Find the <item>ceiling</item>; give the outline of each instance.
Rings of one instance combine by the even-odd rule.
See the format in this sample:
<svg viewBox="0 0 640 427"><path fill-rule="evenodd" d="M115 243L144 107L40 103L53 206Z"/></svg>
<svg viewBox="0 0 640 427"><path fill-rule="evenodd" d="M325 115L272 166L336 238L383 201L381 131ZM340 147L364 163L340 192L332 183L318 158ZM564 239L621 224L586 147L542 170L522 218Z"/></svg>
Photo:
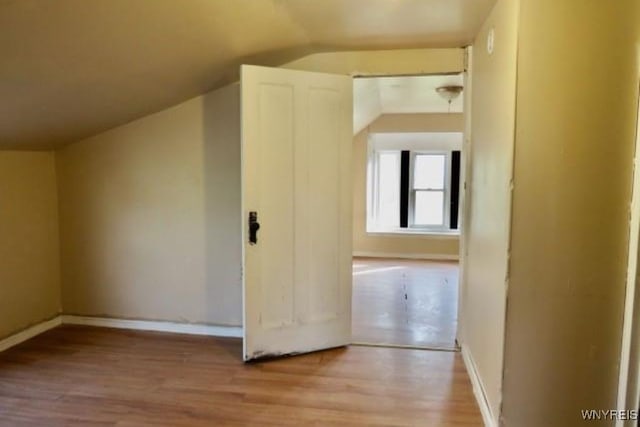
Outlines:
<svg viewBox="0 0 640 427"><path fill-rule="evenodd" d="M427 47L455 47L469 44L496 0L133 0L0 0L0 149L47 149L61 146L160 110L220 86L230 80L240 63L278 65L313 52L339 50Z"/></svg>
<svg viewBox="0 0 640 427"><path fill-rule="evenodd" d="M463 86L463 74L458 75L438 76L392 77L376 78L380 94L381 109L383 114L396 113L424 113L457 112L463 112L463 97L459 96L453 100L450 106L447 100L443 98L437 93L436 88L443 86L454 85Z"/></svg>
<svg viewBox="0 0 640 427"><path fill-rule="evenodd" d="M449 85L456 85L463 86L463 77L461 73L457 75L438 75L399 77L354 78L354 134L356 134L382 114L436 113L459 113L463 111L463 99L462 95L453 100L451 105L437 93L436 88Z"/></svg>

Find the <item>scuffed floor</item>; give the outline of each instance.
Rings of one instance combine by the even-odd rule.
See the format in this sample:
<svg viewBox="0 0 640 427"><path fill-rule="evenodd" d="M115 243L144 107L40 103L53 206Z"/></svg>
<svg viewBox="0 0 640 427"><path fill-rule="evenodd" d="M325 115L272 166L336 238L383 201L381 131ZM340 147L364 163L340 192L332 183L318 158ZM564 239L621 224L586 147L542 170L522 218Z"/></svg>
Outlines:
<svg viewBox="0 0 640 427"><path fill-rule="evenodd" d="M456 262L439 262L423 261L355 258L353 265L353 342L454 349L457 323L458 283L459 268Z"/></svg>

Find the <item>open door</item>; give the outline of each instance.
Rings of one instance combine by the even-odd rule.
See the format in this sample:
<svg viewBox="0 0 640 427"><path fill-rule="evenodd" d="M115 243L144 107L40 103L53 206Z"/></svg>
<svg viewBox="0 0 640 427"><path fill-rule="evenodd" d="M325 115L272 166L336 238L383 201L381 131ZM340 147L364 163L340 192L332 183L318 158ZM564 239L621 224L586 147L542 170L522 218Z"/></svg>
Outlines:
<svg viewBox="0 0 640 427"><path fill-rule="evenodd" d="M346 345L351 341L352 219L352 188L351 165L352 137L352 82L351 77L254 66L241 66L241 107L244 264L243 268L244 304L244 360L295 354Z"/></svg>

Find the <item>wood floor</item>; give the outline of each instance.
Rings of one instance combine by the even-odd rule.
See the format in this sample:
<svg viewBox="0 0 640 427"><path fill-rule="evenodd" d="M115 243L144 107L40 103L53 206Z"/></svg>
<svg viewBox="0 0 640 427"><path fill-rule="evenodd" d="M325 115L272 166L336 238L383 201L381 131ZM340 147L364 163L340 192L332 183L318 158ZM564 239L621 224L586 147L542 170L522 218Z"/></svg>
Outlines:
<svg viewBox="0 0 640 427"><path fill-rule="evenodd" d="M356 258L353 265L353 342L380 343L424 347L431 347L455 349L455 343L457 323L458 279L459 271L458 264L453 262L436 262L413 260L395 260Z"/></svg>
<svg viewBox="0 0 640 427"><path fill-rule="evenodd" d="M241 363L241 340L74 326L61 326L0 354L0 426L7 426L315 426L481 426L481 419L461 357L458 353L386 348L352 347L253 364Z"/></svg>

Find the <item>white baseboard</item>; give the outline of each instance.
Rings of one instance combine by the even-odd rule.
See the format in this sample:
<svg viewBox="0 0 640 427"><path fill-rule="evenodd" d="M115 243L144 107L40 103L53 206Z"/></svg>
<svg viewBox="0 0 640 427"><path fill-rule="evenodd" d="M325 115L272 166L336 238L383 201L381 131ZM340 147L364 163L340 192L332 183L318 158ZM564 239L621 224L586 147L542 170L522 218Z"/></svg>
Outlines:
<svg viewBox="0 0 640 427"><path fill-rule="evenodd" d="M221 326L158 321L136 320L109 318L92 317L69 315L61 315L54 318L32 326L22 331L1 340L0 341L0 352L4 351L23 342L62 324L82 325L126 329L167 332L183 334L241 338L243 337L243 328L232 326Z"/></svg>
<svg viewBox="0 0 640 427"><path fill-rule="evenodd" d="M402 253L392 253L370 252L365 252L357 251L353 253L353 257L381 258L408 259L419 259L423 260L444 261L459 261L459 255L457 254L453 255L449 254L428 254L416 253L412 254Z"/></svg>
<svg viewBox="0 0 640 427"><path fill-rule="evenodd" d="M498 423L495 419L491 411L482 382L478 373L476 365L467 347L463 344L461 348L461 351L466 368L472 384L474 394L478 403L485 427L498 427Z"/></svg>
<svg viewBox="0 0 640 427"><path fill-rule="evenodd" d="M58 326L61 324L61 316L57 316L49 320L41 322L26 329L10 336L4 339L0 340L0 352L4 351L29 339Z"/></svg>
<svg viewBox="0 0 640 427"><path fill-rule="evenodd" d="M82 325L123 329L166 332L183 334L241 338L243 335L243 331L242 327L236 326L222 326L199 324L182 323L163 321L137 320L110 318L94 317L70 315L62 315L62 324Z"/></svg>

